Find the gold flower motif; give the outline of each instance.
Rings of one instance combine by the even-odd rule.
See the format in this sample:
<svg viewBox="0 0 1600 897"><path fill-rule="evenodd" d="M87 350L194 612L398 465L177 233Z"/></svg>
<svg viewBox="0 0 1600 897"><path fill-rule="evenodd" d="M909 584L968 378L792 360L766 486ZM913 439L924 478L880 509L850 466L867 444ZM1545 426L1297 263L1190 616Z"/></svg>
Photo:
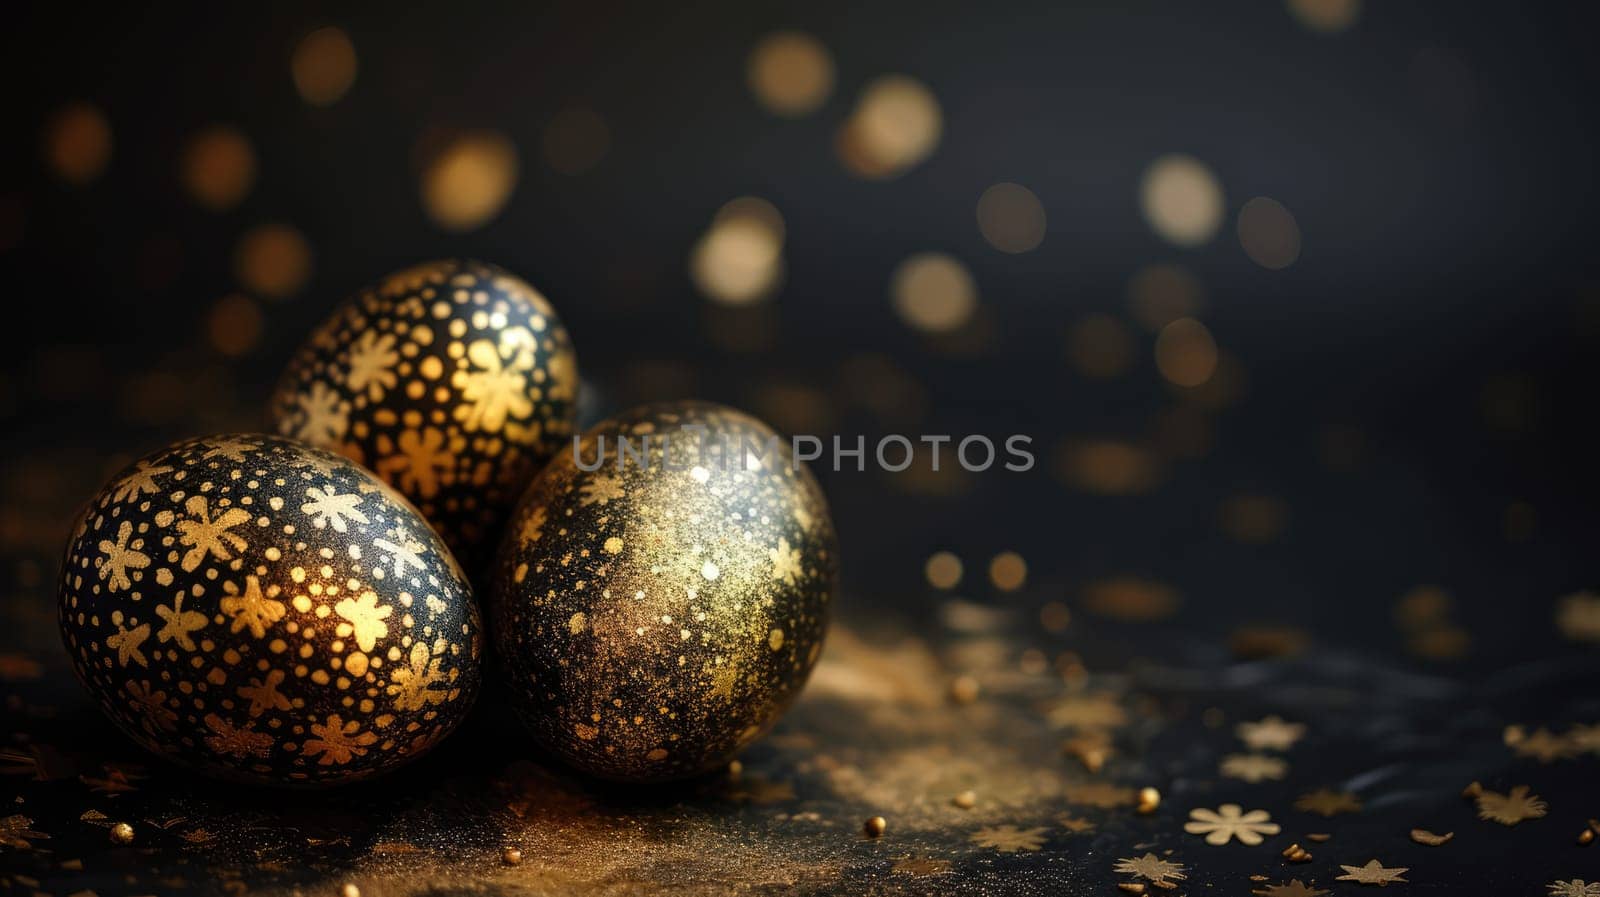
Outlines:
<svg viewBox="0 0 1600 897"><path fill-rule="evenodd" d="M783 582L789 585L793 585L802 573L801 560L801 554L799 550L791 547L786 537L780 536L777 546L771 549L769 553L773 563L772 578Z"/></svg>
<svg viewBox="0 0 1600 897"><path fill-rule="evenodd" d="M151 627L149 623L142 623L131 629L125 628L122 624L123 614L118 611L113 613L113 623L117 628L117 632L105 638L107 646L118 651L119 665L126 667L131 659L141 666L148 667L148 661L140 649L150 635Z"/></svg>
<svg viewBox="0 0 1600 897"><path fill-rule="evenodd" d="M399 382L393 368L401 356L395 351L396 337L392 334L381 334L370 329L361 335L350 351L347 385L353 393L367 392L370 399L374 401L381 400L386 390L394 387Z"/></svg>
<svg viewBox="0 0 1600 897"><path fill-rule="evenodd" d="M413 493L424 499L432 498L439 491L442 475L450 470L453 463L451 455L445 450L445 433L432 427L418 431L409 429L402 432L397 439L398 452L383 458L378 464L378 472L387 477L394 477L396 483L403 492Z"/></svg>
<svg viewBox="0 0 1600 897"><path fill-rule="evenodd" d="M1262 754L1230 754L1222 759L1219 770L1222 775L1253 783L1269 780L1278 780L1284 778L1287 773L1288 767L1284 761L1278 758Z"/></svg>
<svg viewBox="0 0 1600 897"><path fill-rule="evenodd" d="M319 765L345 764L355 757L366 755L368 747L377 741L377 736L371 732L360 732L359 721L344 722L338 714L330 714L324 724L312 724L310 730L316 737L305 741L301 751L308 756L317 756Z"/></svg>
<svg viewBox="0 0 1600 897"><path fill-rule="evenodd" d="M391 674L387 694L393 698L397 707L404 710L418 710L429 704L443 702L448 696L448 692L435 690L434 686L444 682L445 678L440 669L440 659L431 654L427 645L419 641L413 645L408 657L408 666L396 668ZM436 644L436 648L442 653L443 644Z"/></svg>
<svg viewBox="0 0 1600 897"><path fill-rule="evenodd" d="M972 834L969 840L979 846L992 848L1002 852L1036 851L1042 848L1046 827L1038 827L1021 829L1013 825L999 825L984 828Z"/></svg>
<svg viewBox="0 0 1600 897"><path fill-rule="evenodd" d="M136 681L130 680L125 683L124 687L141 716L143 725L149 730L172 731L176 728L177 715L167 703L167 695L164 691L156 690L149 681Z"/></svg>
<svg viewBox="0 0 1600 897"><path fill-rule="evenodd" d="M609 474L599 473L580 486L580 504L586 507L594 504L605 505L609 502L625 497L625 491L620 478Z"/></svg>
<svg viewBox="0 0 1600 897"><path fill-rule="evenodd" d="M197 647L190 637L191 633L203 628L208 622L206 615L195 611L186 611L182 609L185 595L180 593L175 595L171 606L158 606L155 611L156 615L165 621L165 625L157 632L158 642L163 644L169 640L175 640L182 650L193 652Z"/></svg>
<svg viewBox="0 0 1600 897"><path fill-rule="evenodd" d="M1289 750L1305 733L1307 728L1304 724L1287 722L1277 715L1270 715L1261 720L1253 722L1242 722L1237 725L1235 731L1238 737L1254 750Z"/></svg>
<svg viewBox="0 0 1600 897"><path fill-rule="evenodd" d="M1476 800L1480 818L1510 826L1516 825L1522 821L1545 816L1549 805L1538 796L1531 794L1529 786L1514 786L1507 795L1484 789L1477 795Z"/></svg>
<svg viewBox="0 0 1600 897"><path fill-rule="evenodd" d="M1193 809L1190 813L1191 821L1185 824L1185 831L1192 834L1205 835L1205 842L1214 845L1225 845L1233 838L1246 845L1252 846L1261 844L1264 836L1278 835L1280 827L1270 821L1270 814L1264 810L1253 810L1245 813L1238 804L1222 804L1216 811L1204 808Z"/></svg>
<svg viewBox="0 0 1600 897"><path fill-rule="evenodd" d="M1575 879L1567 881L1554 881L1548 884L1549 897L1600 897L1600 881L1590 882L1580 879Z"/></svg>
<svg viewBox="0 0 1600 897"><path fill-rule="evenodd" d="M312 518L312 525L319 529L330 527L336 532L345 534L348 530L347 520L362 524L370 522L366 516L358 507L363 497L355 493L338 494L336 488L331 485L325 488L312 487L305 492L310 501L303 504L300 511Z"/></svg>
<svg viewBox="0 0 1600 897"><path fill-rule="evenodd" d="M1186 879L1183 865L1162 859L1148 852L1141 857L1119 859L1113 868L1114 872L1142 877L1152 882L1160 883L1169 881Z"/></svg>
<svg viewBox="0 0 1600 897"><path fill-rule="evenodd" d="M286 613L286 605L263 593L258 578L252 575L246 577L246 588L243 595L236 594L238 589L230 582L223 587L230 593L220 601L220 609L231 618L231 632L236 633L248 627L253 637L259 639L264 637L268 627L284 617ZM276 586L270 586L269 591L276 592Z"/></svg>
<svg viewBox="0 0 1600 897"><path fill-rule="evenodd" d="M120 524L115 541L101 540L97 546L104 556L99 565L99 578L108 581L108 589L112 594L122 589L130 589L132 584L128 569L143 569L149 566L150 560L148 555L129 547L128 542L133 530L131 522L124 520Z"/></svg>
<svg viewBox="0 0 1600 897"><path fill-rule="evenodd" d="M366 591L356 598L346 598L335 605L334 611L348 622L339 624L337 631L341 637L353 635L362 652L371 652L379 639L388 635L388 626L383 621L394 612L391 606L378 604L377 595L371 591Z"/></svg>
<svg viewBox="0 0 1600 897"><path fill-rule="evenodd" d="M240 686L236 691L238 696L250 702L249 713L252 718L256 717L269 710L284 711L291 709L291 702L278 691L278 685L285 681L286 675L285 671L273 669L267 672L264 680L252 678L248 685Z"/></svg>
<svg viewBox="0 0 1600 897"><path fill-rule="evenodd" d="M239 508L229 508L212 520L206 498L203 494L189 497L184 506L190 517L178 521L179 543L190 548L180 562L184 572L193 572L208 555L220 561L231 560L233 556L229 550L242 551L247 547L246 539L228 530L249 520L251 514Z"/></svg>
<svg viewBox="0 0 1600 897"><path fill-rule="evenodd" d="M335 444L341 441L348 429L348 414L339 395L325 383L317 382L312 385L309 391L297 397L297 406L304 418L292 434L302 440L317 445Z"/></svg>
<svg viewBox="0 0 1600 897"><path fill-rule="evenodd" d="M134 500L145 494L154 494L158 492L158 487L155 482L155 477L172 472L174 468L163 465L154 465L147 459L141 459L136 464L134 470L117 483L113 490L112 501L119 503Z"/></svg>
<svg viewBox="0 0 1600 897"><path fill-rule="evenodd" d="M455 417L469 431L483 429L496 432L504 425L507 417L525 418L533 412L533 405L527 393L526 377L522 372L503 364L494 343L486 339L473 342L467 349L467 358L477 370L457 373L455 382L461 391L463 404L456 408Z"/></svg>
<svg viewBox="0 0 1600 897"><path fill-rule="evenodd" d="M214 750L238 758L250 756L264 758L268 756L273 742L273 737L267 733L253 731L252 724L244 727L237 727L213 713L205 716L203 721L213 734L206 736L206 744Z"/></svg>

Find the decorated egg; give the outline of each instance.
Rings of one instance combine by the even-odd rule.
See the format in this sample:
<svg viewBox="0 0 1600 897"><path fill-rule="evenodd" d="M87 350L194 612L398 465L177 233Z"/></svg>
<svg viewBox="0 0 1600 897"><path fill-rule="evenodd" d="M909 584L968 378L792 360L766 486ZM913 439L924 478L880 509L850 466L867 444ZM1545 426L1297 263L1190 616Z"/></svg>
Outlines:
<svg viewBox="0 0 1600 897"><path fill-rule="evenodd" d="M593 428L554 459L529 488L512 517L494 567L490 620L511 700L522 720L545 748L586 772L617 780L654 781L686 777L720 766L772 726L801 690L822 648L837 578L837 544L823 493L788 445L762 422L729 408L703 403L670 403L636 408Z"/></svg>
<svg viewBox="0 0 1600 897"><path fill-rule="evenodd" d="M115 723L142 746L194 769L226 778L279 785L325 785L354 781L391 769L427 751L454 730L472 704L479 685L483 635L480 616L467 582L445 545L406 501L380 480L342 456L273 436L226 435L182 442L137 461L108 484L84 510L66 548L58 590L60 628L80 681Z"/></svg>
<svg viewBox="0 0 1600 897"><path fill-rule="evenodd" d="M572 343L549 302L529 284L497 266L465 259L427 263L392 275L350 299L326 321L290 363L271 404L278 432L340 453L368 467L408 497L473 574L492 552L503 520L532 476L571 437L578 377Z"/></svg>

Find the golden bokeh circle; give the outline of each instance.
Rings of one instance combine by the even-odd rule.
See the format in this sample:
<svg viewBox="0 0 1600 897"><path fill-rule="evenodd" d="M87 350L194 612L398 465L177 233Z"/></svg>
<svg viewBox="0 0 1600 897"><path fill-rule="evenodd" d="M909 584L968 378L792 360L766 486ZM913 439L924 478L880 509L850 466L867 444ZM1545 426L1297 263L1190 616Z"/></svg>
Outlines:
<svg viewBox="0 0 1600 897"><path fill-rule="evenodd" d="M898 265L891 277L890 292L895 310L906 323L918 331L933 334L947 333L959 329L971 319L977 308L977 285L966 266L949 255L935 252L927 252L912 256Z"/></svg>
<svg viewBox="0 0 1600 897"><path fill-rule="evenodd" d="M346 32L337 27L328 26L312 31L299 41L293 52L290 63L291 77L301 98L310 105L323 107L333 105L346 94L354 83L358 67L355 48Z"/></svg>
<svg viewBox="0 0 1600 897"><path fill-rule="evenodd" d="M1183 318L1169 324L1159 332L1155 346L1155 358L1157 367L1164 379L1177 386L1191 388L1201 386L1211 379L1218 367L1218 349L1209 329L1199 321L1191 318Z"/></svg>
<svg viewBox="0 0 1600 897"><path fill-rule="evenodd" d="M112 131L109 121L99 107L86 102L74 102L60 109L49 121L44 132L44 153L46 161L59 178L76 186L86 185L99 177L108 165L112 154Z"/></svg>
<svg viewBox="0 0 1600 897"><path fill-rule="evenodd" d="M1241 246L1249 257L1260 266L1274 271L1289 267L1298 259L1301 249L1301 234L1298 224L1290 211L1276 200L1266 197L1257 197L1250 200L1242 207L1237 220L1237 231Z"/></svg>
<svg viewBox="0 0 1600 897"><path fill-rule="evenodd" d="M1031 251L1042 243L1046 230L1046 215L1043 205L1032 191L1019 184L1004 182L992 185L981 194L977 206L977 219L980 233L991 246L1003 252L1015 254Z"/></svg>
<svg viewBox="0 0 1600 897"><path fill-rule="evenodd" d="M506 136L495 132L484 131L458 135L442 147L427 164L421 179L421 199L426 213L437 226L447 231L462 232L478 229L498 215L510 199L518 182L519 165L516 147Z"/></svg>
<svg viewBox="0 0 1600 897"><path fill-rule="evenodd" d="M1211 240L1224 216L1224 199L1221 184L1211 169L1194 157L1182 154L1168 154L1153 161L1142 177L1140 191L1142 211L1148 223L1160 236L1174 244L1185 247L1197 246Z"/></svg>
<svg viewBox="0 0 1600 897"><path fill-rule="evenodd" d="M298 293L310 278L312 269L312 251L304 236L292 226L274 223L257 226L242 236L235 248L234 257L235 276L244 287L257 295L270 299L286 299Z"/></svg>
<svg viewBox="0 0 1600 897"><path fill-rule="evenodd" d="M237 129L227 126L215 126L204 130L191 137L185 149L181 166L182 183L189 196L202 206L213 211L224 211L235 206L247 196L255 182L257 171L256 155L248 138Z"/></svg>
<svg viewBox="0 0 1600 897"><path fill-rule="evenodd" d="M834 64L826 48L813 36L799 31L779 31L764 37L751 52L747 67L747 81L750 89L760 103L771 113L786 117L800 117L816 111L828 98L834 86Z"/></svg>

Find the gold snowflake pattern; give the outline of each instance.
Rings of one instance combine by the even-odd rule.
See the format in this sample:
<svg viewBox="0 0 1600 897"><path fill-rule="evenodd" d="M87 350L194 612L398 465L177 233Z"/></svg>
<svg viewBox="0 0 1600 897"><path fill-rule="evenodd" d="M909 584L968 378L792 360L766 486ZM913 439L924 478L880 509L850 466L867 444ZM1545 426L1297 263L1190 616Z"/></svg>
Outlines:
<svg viewBox="0 0 1600 897"><path fill-rule="evenodd" d="M1235 729L1236 735L1250 748L1255 751L1268 750L1286 751L1304 736L1307 728L1304 724L1287 722L1277 715L1271 715L1254 722L1240 722Z"/></svg>
<svg viewBox="0 0 1600 897"><path fill-rule="evenodd" d="M1257 897L1325 897L1329 891L1308 886L1299 879L1295 879L1285 883L1265 886L1250 892Z"/></svg>
<svg viewBox="0 0 1600 897"><path fill-rule="evenodd" d="M120 525L115 540L101 540L97 545L104 558L98 562L99 579L108 581L108 590L114 594L118 591L131 589L133 584L129 569L140 570L148 567L151 561L150 557L137 549L137 545L142 545L142 540L136 540L134 547L128 544L134 529L130 521L123 520Z"/></svg>
<svg viewBox="0 0 1600 897"><path fill-rule="evenodd" d="M347 405L333 389L323 382L313 383L309 390L296 398L297 409L302 417L298 426L292 427L290 435L313 445L324 446L335 445L342 441L349 428L349 419Z"/></svg>
<svg viewBox="0 0 1600 897"><path fill-rule="evenodd" d="M1547 886L1550 897L1600 897L1600 881L1590 882L1580 879L1575 879L1566 881L1553 881Z"/></svg>
<svg viewBox="0 0 1600 897"><path fill-rule="evenodd" d="M1343 813L1351 813L1359 811L1362 805L1358 797L1353 793L1325 788L1320 788L1301 796L1294 802L1294 808L1300 811L1330 817Z"/></svg>
<svg viewBox="0 0 1600 897"><path fill-rule="evenodd" d="M358 493L338 494L335 486L328 487L312 487L305 492L309 501L302 505L301 512L311 517L313 526L317 528L331 527L335 532L346 533L350 522L369 524L369 519L358 507L362 499Z"/></svg>
<svg viewBox="0 0 1600 897"><path fill-rule="evenodd" d="M286 615L285 603L275 600L277 586L271 586L264 593L258 578L252 575L246 577L246 587L243 594L238 594L238 589L230 582L223 585L227 595L220 600L219 607L231 620L230 632L237 633L247 628L255 639L264 638L268 628Z"/></svg>
<svg viewBox="0 0 1600 897"><path fill-rule="evenodd" d="M394 334L366 330L357 340L350 352L346 384L353 393L365 392L368 398L375 402L381 400L386 390L394 388L398 381L394 368L401 356L395 351L396 339Z"/></svg>
<svg viewBox="0 0 1600 897"><path fill-rule="evenodd" d="M1271 836L1280 833L1280 827L1270 821L1270 814L1264 810L1253 810L1245 813L1238 804L1223 804L1215 811L1204 808L1193 809L1190 813L1190 820L1183 828L1190 834L1204 835L1206 843L1213 845L1225 845L1233 838L1250 847L1261 844L1264 836Z"/></svg>
<svg viewBox="0 0 1600 897"><path fill-rule="evenodd" d="M136 662L143 667L148 667L148 660L141 649L151 632L150 623L142 623L130 628L123 626L124 616L120 610L112 613L112 621L117 631L105 639L106 645L117 650L119 664L124 667L128 666L130 661Z"/></svg>
<svg viewBox="0 0 1600 897"><path fill-rule="evenodd" d="M250 513L239 508L229 508L212 518L206 496L195 495L186 500L184 507L190 517L177 521L180 544L190 548L180 562L184 572L193 572L207 556L220 561L232 560L231 551L243 551L247 546L246 539L229 531L250 519Z"/></svg>
<svg viewBox="0 0 1600 897"><path fill-rule="evenodd" d="M1522 734L1519 729L1510 732L1506 740L1512 750L1517 756L1533 758L1544 764L1548 764L1560 759L1570 758L1580 752L1580 747L1570 737L1554 735L1546 727L1540 727L1530 734Z"/></svg>
<svg viewBox="0 0 1600 897"><path fill-rule="evenodd" d="M580 504L585 507L596 504L604 506L611 501L625 498L625 492L620 478L607 474L598 474L580 486Z"/></svg>
<svg viewBox="0 0 1600 897"><path fill-rule="evenodd" d="M970 836L969 840L976 845L994 849L1000 852L1037 851L1042 847L1047 829L1043 827L1021 829L1014 825L996 825L981 829Z"/></svg>
<svg viewBox="0 0 1600 897"><path fill-rule="evenodd" d="M791 547L786 537L780 537L777 546L771 549L769 553L772 560L772 578L788 585L794 585L799 577L803 572L801 565L801 555L799 549Z"/></svg>
<svg viewBox="0 0 1600 897"><path fill-rule="evenodd" d="M476 340L467 349L467 358L474 370L457 372L455 384L461 391L463 403L456 408L455 417L468 431L485 430L494 431L504 426L508 417L521 419L533 414L534 406L528 395L526 375L518 367L532 367L531 355L507 365L503 362L495 343L488 340Z"/></svg>
<svg viewBox="0 0 1600 897"><path fill-rule="evenodd" d="M114 485L112 495L112 501L119 503L134 501L145 495L154 495L160 490L156 482L157 477L173 472L174 467L154 464L146 458L137 462L133 471L127 474Z"/></svg>
<svg viewBox="0 0 1600 897"><path fill-rule="evenodd" d="M1528 786L1514 786L1509 793L1503 794L1485 789L1477 795L1476 800L1480 819L1496 822L1508 826L1513 826L1523 821L1545 816L1548 809L1547 803L1536 795L1531 794Z"/></svg>
<svg viewBox="0 0 1600 897"><path fill-rule="evenodd" d="M1268 780L1280 780L1286 776L1288 769L1287 763L1278 758L1263 754L1234 754L1223 757L1219 769L1222 775L1252 783L1257 783Z"/></svg>
<svg viewBox="0 0 1600 897"><path fill-rule="evenodd" d="M376 464L377 471L393 482L406 494L429 500L437 494L452 470L454 453L446 443L446 435L440 430L430 427L419 430L405 430L396 441L397 451L391 454L386 453Z"/></svg>
<svg viewBox="0 0 1600 897"><path fill-rule="evenodd" d="M1402 875L1408 871L1408 867L1385 868L1377 859L1368 861L1364 866L1355 866L1340 864L1340 868L1344 870L1346 874L1337 877L1337 881L1351 881L1366 885L1386 886L1391 883L1403 883L1408 881Z"/></svg>
<svg viewBox="0 0 1600 897"><path fill-rule="evenodd" d="M156 634L159 643L164 644L170 640L175 641L179 648L187 652L196 651L196 645L191 637L192 633L204 628L208 622L206 615L195 611L184 611L183 604L186 596L181 592L174 596L171 606L158 606L155 611L156 615L166 623Z"/></svg>
<svg viewBox="0 0 1600 897"><path fill-rule="evenodd" d="M1156 883L1187 879L1184 865L1162 859L1147 851L1142 857L1119 859L1113 867L1113 872L1137 876Z"/></svg>
<svg viewBox="0 0 1600 897"><path fill-rule="evenodd" d="M278 690L278 686L286 680L286 673L281 670L269 670L263 678L252 678L247 685L239 686L236 691L239 697L250 702L248 711L251 718L259 717L262 713L270 711L286 711L292 708L291 702Z"/></svg>
<svg viewBox="0 0 1600 897"><path fill-rule="evenodd" d="M274 741L273 737L267 733L254 731L249 727L236 727L213 713L205 716L203 721L211 732L205 739L208 746L219 753L238 758L251 757L263 758L268 756Z"/></svg>
<svg viewBox="0 0 1600 897"><path fill-rule="evenodd" d="M353 636L362 652L371 652L379 640L387 636L389 627L384 621L394 612L390 605L380 605L376 594L370 590L354 598L346 598L335 604L334 611L347 622L338 624L335 632L342 637Z"/></svg>
<svg viewBox="0 0 1600 897"><path fill-rule="evenodd" d="M418 710L428 705L442 702L449 696L447 691L437 690L435 686L443 683L446 679L441 670L441 658L433 656L426 644L417 641L412 647L408 656L408 664L396 669L391 673L388 694L394 698L397 707L407 710ZM443 645L437 645L438 653L443 654Z"/></svg>

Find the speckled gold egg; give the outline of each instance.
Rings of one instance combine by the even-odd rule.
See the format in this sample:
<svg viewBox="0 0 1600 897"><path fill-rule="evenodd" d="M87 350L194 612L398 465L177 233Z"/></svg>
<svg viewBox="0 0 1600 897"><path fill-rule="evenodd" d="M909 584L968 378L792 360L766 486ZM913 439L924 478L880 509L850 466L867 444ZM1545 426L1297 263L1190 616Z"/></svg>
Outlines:
<svg viewBox="0 0 1600 897"><path fill-rule="evenodd" d="M60 627L80 680L112 720L142 746L199 771L236 780L279 785L327 785L360 780L400 765L437 744L463 719L479 688L483 636L479 612L454 558L417 512L386 484L341 456L274 436L226 435L182 442L137 461L106 486L86 507L67 545L58 591Z"/></svg>
<svg viewBox="0 0 1600 897"><path fill-rule="evenodd" d="M341 453L369 468L410 498L473 575L493 553L503 520L531 478L572 434L578 376L573 346L553 308L534 287L499 267L471 260L450 260L421 265L392 275L349 300L326 321L291 362L272 401L273 424L280 433Z"/></svg>
<svg viewBox="0 0 1600 897"><path fill-rule="evenodd" d="M495 564L490 615L508 689L523 721L545 748L586 772L616 780L655 781L686 777L720 766L773 725L802 688L821 650L837 580L837 543L824 497L812 476L767 425L736 410L705 403L670 403L636 408L593 428L560 453L532 484L513 515Z"/></svg>

